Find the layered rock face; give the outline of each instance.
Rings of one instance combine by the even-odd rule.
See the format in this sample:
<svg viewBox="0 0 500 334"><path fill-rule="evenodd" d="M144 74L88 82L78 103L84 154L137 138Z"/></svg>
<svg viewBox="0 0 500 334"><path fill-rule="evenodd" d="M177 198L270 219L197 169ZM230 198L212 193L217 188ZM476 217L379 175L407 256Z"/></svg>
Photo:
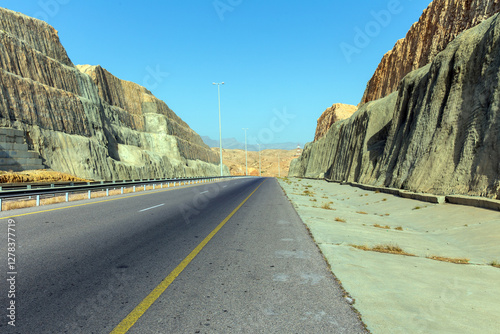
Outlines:
<svg viewBox="0 0 500 334"><path fill-rule="evenodd" d="M361 104L381 98L395 91L402 78L412 71L428 64L453 40L463 31L473 27L500 11L500 0L434 0L423 13L418 22L413 25L404 39L398 40L393 49L384 55L373 76L368 83L362 99Z"/></svg>
<svg viewBox="0 0 500 334"><path fill-rule="evenodd" d="M29 143L44 158L44 164L55 170L91 179L133 179L155 177L218 175L220 168L217 164L219 157L206 146L198 135L163 102L155 97L146 89L136 84L118 79L99 66L74 66L59 41L57 31L46 23L0 7L0 101L0 126L17 128L26 132Z"/></svg>
<svg viewBox="0 0 500 334"><path fill-rule="evenodd" d="M348 118L357 110L356 106L349 105L347 104L337 103L326 109L318 119L314 141L315 141L322 137L334 123L344 119Z"/></svg>
<svg viewBox="0 0 500 334"><path fill-rule="evenodd" d="M316 142L307 145L301 158L292 162L290 176L326 177L330 179L356 182L440 194L466 194L500 198L500 18L498 14L461 34L434 58L433 62L407 75L400 83L397 91L381 99L365 104L349 119L333 124L327 134Z"/></svg>

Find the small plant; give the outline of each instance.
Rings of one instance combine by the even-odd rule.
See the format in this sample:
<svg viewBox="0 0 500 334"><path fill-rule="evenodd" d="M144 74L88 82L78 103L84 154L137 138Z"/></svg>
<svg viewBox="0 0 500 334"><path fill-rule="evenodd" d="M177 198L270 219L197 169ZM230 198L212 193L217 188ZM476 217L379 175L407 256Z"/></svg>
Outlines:
<svg viewBox="0 0 500 334"><path fill-rule="evenodd" d="M423 207L417 206L412 209L414 210L418 210L422 208Z"/></svg>
<svg viewBox="0 0 500 334"><path fill-rule="evenodd" d="M377 193L377 194L381 192L378 190L376 190L375 193Z"/></svg>
<svg viewBox="0 0 500 334"><path fill-rule="evenodd" d="M333 210L333 208L331 208L330 203L323 203L321 207L322 209Z"/></svg>
<svg viewBox="0 0 500 334"><path fill-rule="evenodd" d="M432 255L434 256L427 256L428 259L436 260L439 261L452 263L459 264L467 264L469 263L469 259L463 258L453 258L438 256Z"/></svg>
<svg viewBox="0 0 500 334"><path fill-rule="evenodd" d="M313 198L314 199L310 199L310 201L314 202L318 201L317 200Z"/></svg>
<svg viewBox="0 0 500 334"><path fill-rule="evenodd" d="M337 217L336 216L335 221L344 223L347 221L341 218Z"/></svg>
<svg viewBox="0 0 500 334"><path fill-rule="evenodd" d="M400 226L399 226L395 228L395 230L402 231L403 231L403 228Z"/></svg>
<svg viewBox="0 0 500 334"><path fill-rule="evenodd" d="M383 198L382 201L387 201L387 198Z"/></svg>
<svg viewBox="0 0 500 334"><path fill-rule="evenodd" d="M500 263L496 260L494 260L490 262L489 265L494 266L492 267L500 268Z"/></svg>
<svg viewBox="0 0 500 334"><path fill-rule="evenodd" d="M358 211L355 213L361 214L365 214L366 216L367 212L362 211Z"/></svg>

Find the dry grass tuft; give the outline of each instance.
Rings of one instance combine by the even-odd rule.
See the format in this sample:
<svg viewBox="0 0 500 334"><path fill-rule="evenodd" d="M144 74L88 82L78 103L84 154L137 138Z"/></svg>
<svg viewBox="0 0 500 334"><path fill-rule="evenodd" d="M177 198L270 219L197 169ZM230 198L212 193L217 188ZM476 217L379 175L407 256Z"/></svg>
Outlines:
<svg viewBox="0 0 500 334"><path fill-rule="evenodd" d="M362 211L358 211L355 213L361 214L365 214L366 216L367 212Z"/></svg>
<svg viewBox="0 0 500 334"><path fill-rule="evenodd" d="M395 228L395 230L402 231L403 231L403 228L400 226L399 226Z"/></svg>
<svg viewBox="0 0 500 334"><path fill-rule="evenodd" d="M469 259L463 258L452 258L446 257L436 256L432 255L434 256L427 256L428 259L436 260L439 261L452 263L459 264L467 264L469 263Z"/></svg>
<svg viewBox="0 0 500 334"><path fill-rule="evenodd" d="M358 245L350 244L350 246L364 251L372 251L376 252L385 253L395 254L407 256L415 256L414 254L408 253L403 250L397 245L389 244L381 245L377 245L373 247L369 247L365 245Z"/></svg>
<svg viewBox="0 0 500 334"><path fill-rule="evenodd" d="M337 217L336 216L335 221L344 223L347 221L341 218Z"/></svg>
<svg viewBox="0 0 500 334"><path fill-rule="evenodd" d="M390 229L391 229L391 227L387 225L384 226L377 224L372 225L377 228Z"/></svg>
<svg viewBox="0 0 500 334"><path fill-rule="evenodd" d="M92 180L83 179L72 175L55 171L45 170L27 170L29 171L15 172L8 172L0 171L0 183L4 183L43 182L56 182L60 181L65 182L88 182Z"/></svg>
<svg viewBox="0 0 500 334"><path fill-rule="evenodd" d="M322 209L331 210L337 210L331 207L331 202L329 203L323 203L321 206Z"/></svg>

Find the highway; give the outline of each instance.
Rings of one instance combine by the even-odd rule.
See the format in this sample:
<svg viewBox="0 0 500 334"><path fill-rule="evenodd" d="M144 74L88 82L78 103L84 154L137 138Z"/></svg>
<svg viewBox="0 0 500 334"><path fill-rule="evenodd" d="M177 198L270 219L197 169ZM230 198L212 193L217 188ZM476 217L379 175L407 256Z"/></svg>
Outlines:
<svg viewBox="0 0 500 334"><path fill-rule="evenodd" d="M251 177L220 181L215 183L157 190L70 203L1 212L0 262L3 273L0 288L0 333L304 333L366 333L357 315L348 304L316 245L275 179ZM14 300L15 327L9 324L8 310ZM9 268L12 254L14 250L15 264Z"/></svg>

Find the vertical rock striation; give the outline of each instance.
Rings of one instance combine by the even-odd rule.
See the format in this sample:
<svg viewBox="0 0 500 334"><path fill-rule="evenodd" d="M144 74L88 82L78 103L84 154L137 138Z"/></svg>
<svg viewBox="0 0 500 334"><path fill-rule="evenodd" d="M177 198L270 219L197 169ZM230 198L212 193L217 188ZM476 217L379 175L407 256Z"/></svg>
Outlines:
<svg viewBox="0 0 500 334"><path fill-rule="evenodd" d="M414 24L408 32L405 38L397 41L393 49L384 55L374 74L368 83L362 99L361 104L381 98L396 90L401 79L412 71L429 64L441 51L463 31L475 26L500 11L500 0L434 0L423 13L418 22Z"/></svg>
<svg viewBox="0 0 500 334"><path fill-rule="evenodd" d="M39 152L45 164L55 170L70 173L84 178L101 179L116 179L183 176L219 175L218 157L185 122L184 122L162 101L153 96L148 90L134 83L118 79L100 66L74 66L60 42L56 30L44 22L0 7L0 126L16 128L26 132L32 146Z"/></svg>
<svg viewBox="0 0 500 334"><path fill-rule="evenodd" d="M440 194L463 194L483 196L500 199L500 13L461 34L433 59L432 63L410 73L400 82L397 91L383 98L365 104L350 118L332 125L327 134L316 142L306 145L302 156L292 162L290 176L324 177L335 180L356 182Z"/></svg>

